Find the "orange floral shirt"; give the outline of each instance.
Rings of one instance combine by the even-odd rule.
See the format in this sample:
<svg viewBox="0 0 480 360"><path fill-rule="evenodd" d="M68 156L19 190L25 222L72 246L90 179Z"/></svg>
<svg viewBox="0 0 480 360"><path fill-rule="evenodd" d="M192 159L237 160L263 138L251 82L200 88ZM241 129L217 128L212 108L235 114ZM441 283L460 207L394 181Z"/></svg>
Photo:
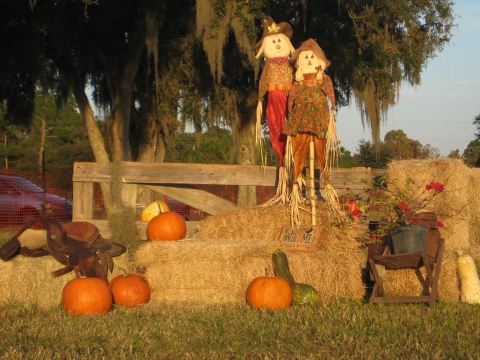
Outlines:
<svg viewBox="0 0 480 360"><path fill-rule="evenodd" d="M280 90L289 91L292 85L293 79L293 69L288 57L279 57L275 58L267 59L260 77L259 84L258 98L260 102L267 92L273 90Z"/></svg>
<svg viewBox="0 0 480 360"><path fill-rule="evenodd" d="M288 135L295 135L300 132L312 134L319 138L324 138L328 128L330 112L329 107L329 101L332 109L335 109L335 98L333 84L331 78L324 73L322 83L313 77L309 77L305 74L306 80L294 84L289 94L288 103L288 118L286 124L285 133Z"/></svg>

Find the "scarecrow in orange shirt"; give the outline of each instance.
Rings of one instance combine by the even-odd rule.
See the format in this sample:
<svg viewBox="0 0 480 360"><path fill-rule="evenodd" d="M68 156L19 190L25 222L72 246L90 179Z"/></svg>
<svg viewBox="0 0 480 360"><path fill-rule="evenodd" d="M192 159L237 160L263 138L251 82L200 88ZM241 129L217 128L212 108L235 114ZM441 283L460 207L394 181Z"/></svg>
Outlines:
<svg viewBox="0 0 480 360"><path fill-rule="evenodd" d="M286 118L288 93L293 83L293 68L290 61L290 56L295 50L290 41L293 31L291 26L286 22L276 23L269 17L263 21L263 32L262 39L258 42L256 58L258 59L262 54L265 59L265 64L260 77L258 94L257 115L257 144L261 138L261 121L263 110L263 99L265 95L269 95L266 107L266 120L269 130L269 134L272 147L280 163L279 178L277 189L277 193L274 198L269 201L268 204L277 203L286 203L288 199L286 192L288 189L286 182L289 179L284 166L284 157L287 138L284 133Z"/></svg>
<svg viewBox="0 0 480 360"><path fill-rule="evenodd" d="M325 191L325 199L330 208L339 214L341 213L336 193L329 181L329 169L332 151L339 149L336 134L334 114L335 108L335 97L332 79L324 72L330 64L323 51L315 40L309 38L296 51L293 56L297 70L295 74L295 82L290 90L288 102L288 118L284 134L287 134L293 162L291 171L293 187L290 200L293 208L301 202L300 191L302 184L300 175L303 170L307 154L310 149L310 157L316 156L317 165L323 176ZM312 212L314 212L316 197L314 188L311 187ZM298 223L298 210L292 210L294 218L293 223ZM312 214L312 223L314 219Z"/></svg>

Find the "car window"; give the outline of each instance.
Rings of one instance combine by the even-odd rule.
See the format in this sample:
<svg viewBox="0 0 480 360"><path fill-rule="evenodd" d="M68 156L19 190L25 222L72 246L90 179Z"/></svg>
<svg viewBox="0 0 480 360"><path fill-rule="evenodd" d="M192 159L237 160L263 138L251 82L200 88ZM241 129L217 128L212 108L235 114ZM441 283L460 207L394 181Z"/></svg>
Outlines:
<svg viewBox="0 0 480 360"><path fill-rule="evenodd" d="M5 195L17 195L21 193L9 182L3 179L0 179L0 194Z"/></svg>
<svg viewBox="0 0 480 360"><path fill-rule="evenodd" d="M42 188L28 180L20 177L18 177L14 179L15 184L22 192L29 193L43 193L45 192Z"/></svg>

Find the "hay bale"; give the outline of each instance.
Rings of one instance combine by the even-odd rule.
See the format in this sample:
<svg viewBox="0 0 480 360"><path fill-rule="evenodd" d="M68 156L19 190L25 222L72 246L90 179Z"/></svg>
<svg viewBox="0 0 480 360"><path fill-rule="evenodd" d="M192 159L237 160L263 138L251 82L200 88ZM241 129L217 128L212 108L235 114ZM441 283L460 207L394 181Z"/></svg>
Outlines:
<svg viewBox="0 0 480 360"><path fill-rule="evenodd" d="M400 270L392 271L386 270L384 277L384 288L386 296L419 296L422 292L422 288L413 270ZM449 302L458 302L460 294L458 280L456 272L456 256L452 251L444 254L439 281L439 296L441 300ZM425 276L425 272L422 268L422 275Z"/></svg>
<svg viewBox="0 0 480 360"><path fill-rule="evenodd" d="M60 305L62 289L67 282L75 277L73 272L72 272L54 279L50 273L64 266L50 256L32 258L19 255L12 260L5 262L0 260L0 304L11 302L15 302L29 304L35 304L42 308L48 308ZM114 259L115 265L113 276L121 273L120 268L124 268L128 269L128 258L125 254Z"/></svg>
<svg viewBox="0 0 480 360"><path fill-rule="evenodd" d="M137 251L135 265L146 268L145 276L152 286L151 305L174 302L205 304L234 303L244 303L246 288L253 279L266 273L273 275L271 255L275 250L280 248L286 252L289 259L291 271L297 281L311 284L318 290L324 304L340 298L361 299L365 291L361 276L361 251L356 240L357 229L348 227L341 229L333 225L327 209L321 204L318 211L321 237L320 242L310 249L306 250L283 247L278 238L281 227L289 224L290 219L287 209L281 206L259 207L236 210L226 214L210 217L202 222L194 238L173 242L151 242L144 245ZM304 214L305 223L308 223L308 214Z"/></svg>
<svg viewBox="0 0 480 360"><path fill-rule="evenodd" d="M199 226L197 231L193 236L197 239L237 239L241 241L245 239L266 239L272 241L278 237L282 227L290 227L290 216L288 206L273 205L275 206L260 206L248 208L241 208L219 215L210 217L202 221ZM342 251L354 251L358 250L358 243L356 240L361 230L355 223L348 226L338 227L334 222L332 213L324 203L317 203L317 225L322 235L321 241L318 245L322 250ZM310 215L307 211L300 211L300 222L305 225L309 225L311 220Z"/></svg>
<svg viewBox="0 0 480 360"><path fill-rule="evenodd" d="M438 161L428 160L410 160L392 161L389 165L387 171L391 185L396 188L405 188L410 181L413 188L423 189L425 185L433 181L444 183L445 191L439 196L435 197L427 210L436 212L441 220L445 224L445 228L440 231L445 240L446 251L463 250L470 248L470 224L473 215L479 211L473 207L475 197L478 190L472 186L472 169L466 166L460 159L443 159ZM480 185L480 175L478 179Z"/></svg>
<svg viewBox="0 0 480 360"><path fill-rule="evenodd" d="M469 227L470 231L469 236L469 243L474 247L480 247L480 208L478 207L480 188L480 169L476 168L472 168L470 171L470 197L473 199L467 210L470 215L468 220L469 222Z"/></svg>
<svg viewBox="0 0 480 360"><path fill-rule="evenodd" d="M477 205L477 199L480 187L480 169L473 169L466 166L462 160L454 159L442 159L437 161L429 160L412 160L392 161L389 165L387 171L390 180L394 182L395 186L401 187L411 181L414 186L420 189L432 181L440 182L445 185L445 191L434 199L427 210L435 211L446 226L440 230L442 236L445 240L445 253L439 283L439 294L442 300L458 302L460 293L454 253L457 250L470 252L473 246L480 244L480 211ZM404 270L400 271L387 271L385 278L386 294L408 295L417 294L421 292L419 283L413 271Z"/></svg>
<svg viewBox="0 0 480 360"><path fill-rule="evenodd" d="M273 275L271 255L278 246L268 241L260 241L256 239L188 239L176 242L152 242L142 246L136 253L136 265L146 267L145 275L152 287L151 304L174 303L184 302L201 304L244 303L246 288L253 279L266 274ZM289 258L291 270L297 281L311 284L318 290L324 303L328 303L336 299L344 298L361 299L364 293L360 270L360 251L344 253L340 252L326 252L321 250L304 251L283 248Z"/></svg>

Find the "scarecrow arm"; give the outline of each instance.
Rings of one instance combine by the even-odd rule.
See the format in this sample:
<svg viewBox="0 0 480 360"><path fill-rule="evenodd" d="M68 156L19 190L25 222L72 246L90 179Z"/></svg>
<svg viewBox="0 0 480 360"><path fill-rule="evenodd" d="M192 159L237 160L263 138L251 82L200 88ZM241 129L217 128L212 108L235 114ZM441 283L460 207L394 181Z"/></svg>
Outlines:
<svg viewBox="0 0 480 360"><path fill-rule="evenodd" d="M292 87L289 93L288 100L288 106L287 108L289 113L292 110L295 100L297 94L298 86L296 82Z"/></svg>
<svg viewBox="0 0 480 360"><path fill-rule="evenodd" d="M262 102L263 99L265 95L268 91L269 80L270 76L270 71L271 67L267 62L264 67L259 80L258 101L258 102Z"/></svg>
<svg viewBox="0 0 480 360"><path fill-rule="evenodd" d="M322 89L323 91L330 101L331 105L331 110L334 110L335 108L336 103L334 90L333 83L331 79L328 75L324 74L323 78Z"/></svg>

